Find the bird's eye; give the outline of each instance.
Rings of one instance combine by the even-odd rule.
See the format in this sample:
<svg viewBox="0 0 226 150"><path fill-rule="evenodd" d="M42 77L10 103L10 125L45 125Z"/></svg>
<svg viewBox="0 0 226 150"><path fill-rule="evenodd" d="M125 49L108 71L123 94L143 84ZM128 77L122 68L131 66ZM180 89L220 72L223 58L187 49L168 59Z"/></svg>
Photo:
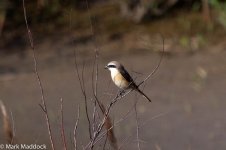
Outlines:
<svg viewBox="0 0 226 150"><path fill-rule="evenodd" d="M108 65L108 68L116 68L116 66L114 65Z"/></svg>

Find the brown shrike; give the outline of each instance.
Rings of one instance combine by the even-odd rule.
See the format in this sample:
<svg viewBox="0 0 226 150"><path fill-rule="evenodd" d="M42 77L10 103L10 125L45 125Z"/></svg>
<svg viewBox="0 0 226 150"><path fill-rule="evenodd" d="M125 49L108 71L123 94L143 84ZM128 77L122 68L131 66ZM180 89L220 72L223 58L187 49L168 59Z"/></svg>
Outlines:
<svg viewBox="0 0 226 150"><path fill-rule="evenodd" d="M145 97L145 98L151 102L151 99L142 92L136 84L132 78L126 70L123 65L116 61L112 61L110 62L105 66L105 70L106 69L110 70L111 74L111 77L116 86L117 86L122 89L124 90L131 89L135 90Z"/></svg>

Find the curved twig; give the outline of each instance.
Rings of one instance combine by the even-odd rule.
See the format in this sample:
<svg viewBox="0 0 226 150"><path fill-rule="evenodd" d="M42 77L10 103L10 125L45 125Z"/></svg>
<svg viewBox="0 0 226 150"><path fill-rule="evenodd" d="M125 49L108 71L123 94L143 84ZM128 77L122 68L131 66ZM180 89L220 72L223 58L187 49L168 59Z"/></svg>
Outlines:
<svg viewBox="0 0 226 150"><path fill-rule="evenodd" d="M164 45L164 38L162 34L159 35L162 37L162 46L163 44L162 50L162 54L159 61L157 65L154 69L143 81L138 84L138 87L144 83L146 81L152 76L156 73L159 68L163 58L165 50Z"/></svg>

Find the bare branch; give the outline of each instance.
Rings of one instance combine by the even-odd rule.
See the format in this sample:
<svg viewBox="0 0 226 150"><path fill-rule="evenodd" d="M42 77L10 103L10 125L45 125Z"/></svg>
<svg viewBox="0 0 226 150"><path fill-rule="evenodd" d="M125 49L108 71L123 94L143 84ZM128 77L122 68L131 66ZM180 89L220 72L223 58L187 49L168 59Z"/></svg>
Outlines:
<svg viewBox="0 0 226 150"><path fill-rule="evenodd" d="M46 111L42 105L43 104L39 104L40 107L43 112L46 113Z"/></svg>
<svg viewBox="0 0 226 150"><path fill-rule="evenodd" d="M77 136L76 136L78 124L80 117L80 106L78 106L77 117L77 119L75 124L73 133L74 137L74 144L75 150L77 150Z"/></svg>
<svg viewBox="0 0 226 150"><path fill-rule="evenodd" d="M162 37L162 47L163 45L162 49L162 53L159 61L157 65L154 69L143 81L138 84L138 87L144 83L146 81L152 76L156 73L159 68L163 58L165 50L164 45L164 38L162 34L159 35Z"/></svg>
<svg viewBox="0 0 226 150"><path fill-rule="evenodd" d="M137 142L137 146L138 150L140 150L140 146L139 133L139 124L137 110L137 102L136 100L134 107L135 112L136 126L136 132Z"/></svg>
<svg viewBox="0 0 226 150"><path fill-rule="evenodd" d="M128 112L124 115L117 121L109 128L108 129L108 130L101 133L100 133L98 138L94 143L94 145L104 137L108 132L110 130L116 126L120 125L118 124L125 120L128 116L129 114L133 114L131 113L134 108L134 106L133 106L127 111Z"/></svg>
<svg viewBox="0 0 226 150"><path fill-rule="evenodd" d="M66 142L67 144L65 135L64 122L63 109L63 98L60 99L61 105L61 110L60 108L61 112L61 134L63 145L63 149L66 150L67 150L67 146Z"/></svg>
<svg viewBox="0 0 226 150"><path fill-rule="evenodd" d="M77 77L79 81L79 83L82 93L84 93L83 84L82 83L82 79L80 77L78 69L77 59L76 50L74 50L74 58L75 70Z"/></svg>
<svg viewBox="0 0 226 150"><path fill-rule="evenodd" d="M98 64L97 60L98 62L97 58L98 59L97 55L97 51L95 51L95 57L93 65L92 74L92 87L94 98L95 98L94 103L93 119L93 131L97 130L96 129L96 114L97 110L96 112L96 107L98 99L97 94L98 78ZM95 73L95 82L94 79L94 71Z"/></svg>
<svg viewBox="0 0 226 150"><path fill-rule="evenodd" d="M163 116L169 113L169 111L165 112L164 112L157 115L147 120L141 124L140 123L140 127L143 127L144 126L151 121L158 118Z"/></svg>
<svg viewBox="0 0 226 150"><path fill-rule="evenodd" d="M132 91L132 89L126 92L127 93L120 92L115 96L116 97L112 99L111 103L107 106L106 110L104 109L102 107L100 103L99 102L100 108L102 108L102 111L104 111L104 117L101 122L98 126L98 127L97 131L94 132L94 136L92 140L87 144L85 148L91 147L91 149L94 145L97 138L102 130L109 115L110 111L115 103L119 100L126 96L128 94Z"/></svg>
<svg viewBox="0 0 226 150"><path fill-rule="evenodd" d="M97 132L96 131L96 111L97 113L96 109L96 105L98 104L103 114L104 114L103 110L100 105L100 103L98 99L97 93L98 85L98 71L99 73L98 66L98 47L96 43L96 41L93 25L92 23L90 11L88 1L86 0L86 5L89 17L90 28L92 35L92 37L94 41L95 48L94 52L95 50L95 55L94 60L92 74L92 89L95 100L94 103L93 120L93 133ZM95 80L94 79L95 76ZM95 75L94 74L95 72Z"/></svg>
<svg viewBox="0 0 226 150"><path fill-rule="evenodd" d="M49 137L52 149L55 150L55 148L53 140L51 127L48 114L45 100L43 87L41 81L38 71L36 56L35 51L33 39L32 34L31 32L28 24L26 11L25 4L24 0L23 1L23 5L24 17L27 30L29 40L31 48L33 53L33 57L35 73L39 86L41 94L42 106L42 108L44 111L45 116L48 130Z"/></svg>
<svg viewBox="0 0 226 150"><path fill-rule="evenodd" d="M95 100L93 106L92 120L92 131L95 131L96 129L96 119L97 109L96 105L97 107L96 102Z"/></svg>
<svg viewBox="0 0 226 150"><path fill-rule="evenodd" d="M16 134L15 123L12 111L10 111L12 123L12 130L13 136L11 142L12 145L14 142L14 141Z"/></svg>
<svg viewBox="0 0 226 150"><path fill-rule="evenodd" d="M90 29L93 37L94 38L95 34L93 27L91 16L90 11L88 0L84 1L86 2L86 7L88 11L89 21L90 25ZM94 43L96 44L96 40ZM96 47L98 46L96 45L95 45ZM95 40L96 39L94 39L94 40Z"/></svg>
<svg viewBox="0 0 226 150"><path fill-rule="evenodd" d="M161 113L151 118L143 123L139 125L139 128L143 127L149 122L162 116L166 115L168 112L164 112L166 113ZM128 137L124 139L121 145L120 145L118 150L122 149L122 148L125 144L126 143L130 140L129 139L133 137L135 133L131 133Z"/></svg>
<svg viewBox="0 0 226 150"><path fill-rule="evenodd" d="M79 79L80 88L82 92L85 102L85 107L86 117L88 122L89 134L90 140L92 139L91 128L91 124L90 119L88 113L88 108L87 97L85 88L84 77L84 62L83 64L82 73L82 77L80 77L78 69L77 58L76 51L74 51L74 57L75 71L77 75L78 81Z"/></svg>
<svg viewBox="0 0 226 150"><path fill-rule="evenodd" d="M113 127L112 129L108 129L112 126L111 120L109 116L105 114L106 111L104 106L99 100L97 95L98 83L98 47L96 43L96 40L93 25L92 23L90 11L88 1L86 0L86 4L88 12L90 24L90 27L94 42L95 46L95 57L93 65L92 78L92 84L93 94L95 99L94 106L93 119L93 123L94 139L96 138L104 126L106 128L107 132L107 140L108 138L110 142L113 147L113 148L117 149L117 142L113 131ZM104 119L101 125L100 123L96 131L95 128L96 130L95 124L96 126L96 104L98 104L104 116ZM94 145L91 144L91 149L92 149ZM106 142L106 140L103 147L104 149ZM95 82L94 79L94 72L95 74ZM92 141L94 141L93 138ZM95 72L94 70L95 67Z"/></svg>
<svg viewBox="0 0 226 150"><path fill-rule="evenodd" d="M85 84L84 75L85 65L85 61L83 60L82 68L81 75L81 79L82 83L81 81L83 88L84 95L86 98L86 91Z"/></svg>
<svg viewBox="0 0 226 150"><path fill-rule="evenodd" d="M121 150L123 147L130 139L131 138L133 137L133 134L132 134L126 138L122 140L122 144L119 146L118 150Z"/></svg>

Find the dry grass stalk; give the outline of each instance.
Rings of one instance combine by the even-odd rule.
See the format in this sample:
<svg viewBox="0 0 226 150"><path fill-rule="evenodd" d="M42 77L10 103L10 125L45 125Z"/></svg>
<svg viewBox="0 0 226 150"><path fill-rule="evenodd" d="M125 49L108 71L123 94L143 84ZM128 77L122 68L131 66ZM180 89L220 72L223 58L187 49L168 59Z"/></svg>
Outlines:
<svg viewBox="0 0 226 150"><path fill-rule="evenodd" d="M5 133L6 137L8 143L12 144L13 143L14 135L12 125L11 125L9 117L5 106L3 102L0 100L0 106L3 118L3 129Z"/></svg>

